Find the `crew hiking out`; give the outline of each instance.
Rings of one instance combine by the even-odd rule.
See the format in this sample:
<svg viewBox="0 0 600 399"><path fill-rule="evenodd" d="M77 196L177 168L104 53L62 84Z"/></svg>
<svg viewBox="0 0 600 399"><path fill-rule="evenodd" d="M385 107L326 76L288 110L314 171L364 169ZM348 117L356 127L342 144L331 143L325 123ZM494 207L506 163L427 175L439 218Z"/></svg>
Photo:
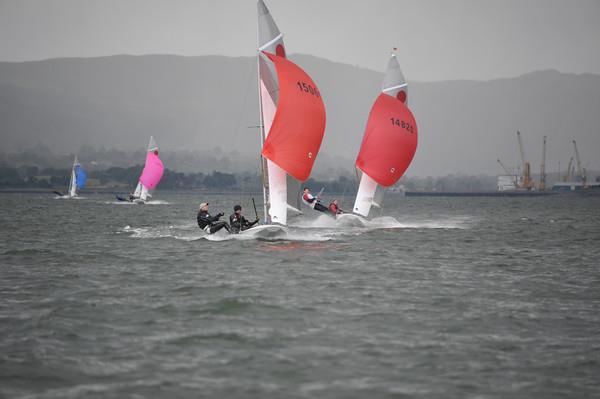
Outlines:
<svg viewBox="0 0 600 399"><path fill-rule="evenodd" d="M258 223L259 219L257 218L251 222L246 219L242 214L242 207L239 205L234 205L234 212L229 218L231 230L232 233L238 233L242 231L246 230Z"/></svg>
<svg viewBox="0 0 600 399"><path fill-rule="evenodd" d="M337 215L344 213L344 211L339 207L337 199L334 199L330 202L329 207L329 212L331 212L334 216Z"/></svg>
<svg viewBox="0 0 600 399"><path fill-rule="evenodd" d="M224 216L224 213L220 213L215 216L211 216L208 211L209 203L201 203L197 217L198 226L202 229L209 234L215 233L223 228L230 232L230 228L228 224L223 221L219 221L220 217Z"/></svg>
<svg viewBox="0 0 600 399"><path fill-rule="evenodd" d="M322 212L327 212L328 208L321 204L318 198L313 196L310 191L310 188L306 187L305 187L303 191L302 200L306 205L312 208L317 211Z"/></svg>

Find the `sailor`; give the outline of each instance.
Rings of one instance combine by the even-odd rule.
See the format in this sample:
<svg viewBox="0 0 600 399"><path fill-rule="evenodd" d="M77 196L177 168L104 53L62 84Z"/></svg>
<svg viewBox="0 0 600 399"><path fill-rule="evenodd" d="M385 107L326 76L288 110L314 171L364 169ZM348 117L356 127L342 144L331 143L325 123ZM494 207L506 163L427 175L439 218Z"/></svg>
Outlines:
<svg viewBox="0 0 600 399"><path fill-rule="evenodd" d="M232 233L238 233L248 229L255 225L259 220L258 218L251 222L246 219L242 214L242 207L239 205L234 205L234 212L229 218L231 230Z"/></svg>
<svg viewBox="0 0 600 399"><path fill-rule="evenodd" d="M209 203L205 202L200 204L199 211L197 217L198 226L202 229L208 234L212 234L224 228L230 233L229 225L223 221L219 221L220 217L224 216L224 213L220 213L215 216L211 216L208 211Z"/></svg>
<svg viewBox="0 0 600 399"><path fill-rule="evenodd" d="M313 196L310 191L310 188L306 187L305 187L303 191L303 194L302 199L305 204L310 207L317 211L322 212L327 212L328 210L329 209L320 203L318 198Z"/></svg>
<svg viewBox="0 0 600 399"><path fill-rule="evenodd" d="M344 211L339 207L337 199L334 199L330 202L329 207L329 211L334 215L338 215L344 213Z"/></svg>

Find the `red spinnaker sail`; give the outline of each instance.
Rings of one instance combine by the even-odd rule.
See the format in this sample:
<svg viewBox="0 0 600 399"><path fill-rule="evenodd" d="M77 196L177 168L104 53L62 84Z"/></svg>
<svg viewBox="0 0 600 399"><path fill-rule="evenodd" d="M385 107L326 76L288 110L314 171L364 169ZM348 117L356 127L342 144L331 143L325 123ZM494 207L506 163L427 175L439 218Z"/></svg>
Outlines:
<svg viewBox="0 0 600 399"><path fill-rule="evenodd" d="M326 120L325 109L319 90L313 80L300 67L283 57L265 52L264 54L274 63L279 81L279 98L276 113L264 144L262 154L283 169L297 180L303 181L307 180L321 145L324 133Z"/></svg>
<svg viewBox="0 0 600 399"><path fill-rule="evenodd" d="M398 181L410 164L416 151L418 134L416 121L410 109L398 99L382 93L375 102L370 112L362 144L356 162L356 166L382 186L387 187Z"/></svg>

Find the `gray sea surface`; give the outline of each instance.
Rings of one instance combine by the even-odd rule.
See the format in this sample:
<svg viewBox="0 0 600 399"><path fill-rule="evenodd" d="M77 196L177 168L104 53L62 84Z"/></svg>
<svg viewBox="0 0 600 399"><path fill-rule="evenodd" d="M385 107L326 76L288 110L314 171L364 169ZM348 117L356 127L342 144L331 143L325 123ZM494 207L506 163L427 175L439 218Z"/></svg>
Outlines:
<svg viewBox="0 0 600 399"><path fill-rule="evenodd" d="M0 194L0 398L532 398L600 398L600 197L562 196L527 198L405 198L388 194L384 209L364 225L342 224L311 212L292 220L288 236L272 240L204 236L195 223L197 203L208 199L214 213L223 210L228 215L234 203L241 202L248 216L254 215L249 195L206 195L158 191L152 205L117 204L110 195L90 195L80 200L59 200L45 194ZM351 200L346 198L341 205L351 207Z"/></svg>

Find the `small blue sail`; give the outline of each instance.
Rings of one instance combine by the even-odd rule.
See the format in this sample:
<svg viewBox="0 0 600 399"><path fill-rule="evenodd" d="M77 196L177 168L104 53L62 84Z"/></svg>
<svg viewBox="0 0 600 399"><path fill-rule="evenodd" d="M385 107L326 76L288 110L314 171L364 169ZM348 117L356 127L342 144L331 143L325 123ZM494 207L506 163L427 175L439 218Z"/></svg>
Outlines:
<svg viewBox="0 0 600 399"><path fill-rule="evenodd" d="M87 179L87 175L84 169L79 165L78 164L75 168L76 182L76 187L80 189L84 187Z"/></svg>

